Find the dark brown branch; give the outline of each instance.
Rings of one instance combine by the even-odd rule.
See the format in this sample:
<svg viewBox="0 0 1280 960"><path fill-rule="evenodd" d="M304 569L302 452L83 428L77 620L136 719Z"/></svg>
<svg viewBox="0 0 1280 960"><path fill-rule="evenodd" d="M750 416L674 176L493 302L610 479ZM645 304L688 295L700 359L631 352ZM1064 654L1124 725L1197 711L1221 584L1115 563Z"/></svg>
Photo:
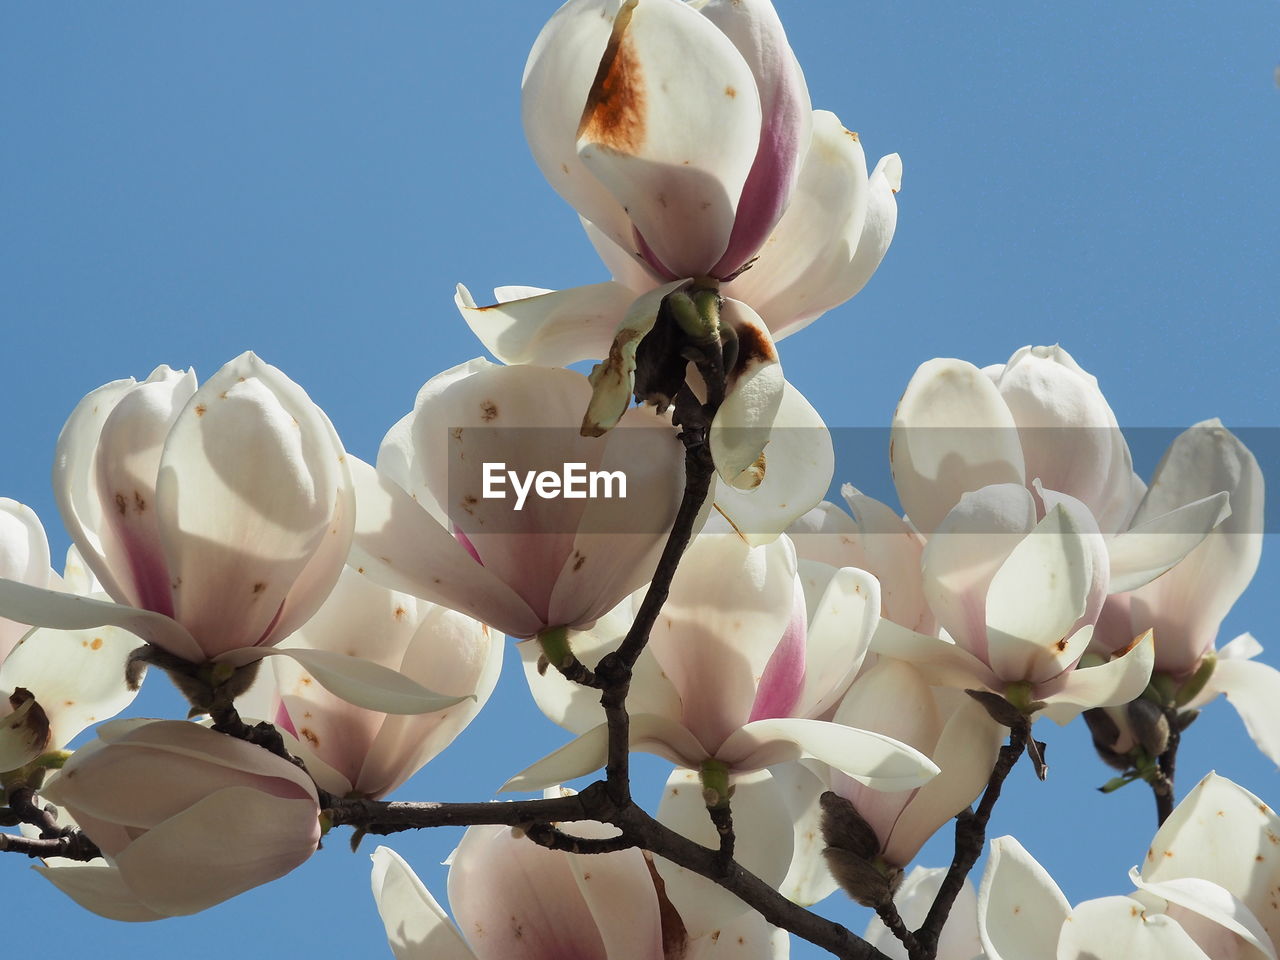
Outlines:
<svg viewBox="0 0 1280 960"><path fill-rule="evenodd" d="M1025 716L1011 726L1008 743L1001 748L987 785L976 810L965 810L956 819L955 848L952 862L923 924L915 932L916 950L908 949L911 960L931 960L935 957L941 932L967 876L980 856L985 845L986 829L1005 780L1027 747L1030 738L1031 720Z"/></svg>
<svg viewBox="0 0 1280 960"><path fill-rule="evenodd" d="M1156 803L1158 826L1162 826L1172 813L1175 807L1175 786L1176 762L1181 736L1181 720L1176 706L1165 706L1164 712L1169 728L1169 734L1167 746L1157 759L1157 773L1149 780Z"/></svg>
<svg viewBox="0 0 1280 960"><path fill-rule="evenodd" d="M11 852L25 855L31 858L46 858L59 857L84 862L100 858L102 855L98 847L85 835L79 831L73 831L57 837L36 839L12 834L0 833L0 852Z"/></svg>
<svg viewBox="0 0 1280 960"><path fill-rule="evenodd" d="M525 834L531 841L549 849L578 854L606 854L637 847L635 840L625 835L606 838L586 838L574 836L559 829L548 823L530 825L524 828Z"/></svg>
<svg viewBox="0 0 1280 960"><path fill-rule="evenodd" d="M880 903L876 908L877 914L884 925L907 950L910 956L919 952L921 948L913 932L909 930L900 915L895 904L890 900Z"/></svg>

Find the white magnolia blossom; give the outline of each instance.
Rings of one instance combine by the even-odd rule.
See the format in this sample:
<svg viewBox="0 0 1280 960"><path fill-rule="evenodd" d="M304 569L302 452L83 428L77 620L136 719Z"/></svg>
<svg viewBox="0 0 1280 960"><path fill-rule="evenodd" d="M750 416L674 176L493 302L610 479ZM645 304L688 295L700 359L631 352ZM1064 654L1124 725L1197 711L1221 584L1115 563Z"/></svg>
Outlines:
<svg viewBox="0 0 1280 960"><path fill-rule="evenodd" d="M1005 482L964 494L929 538L922 559L925 597L948 636L928 637L883 619L871 643L876 653L912 662L931 683L989 690L1015 699L1024 709L1037 702L1054 721L1064 724L1086 708L1124 703L1137 697L1149 682L1153 654L1150 634L1142 636L1109 662L1085 668L1076 666L1087 648L1107 590L1107 552L1087 510L1067 497L1037 498L1023 486ZM1040 503L1049 508L1038 520Z"/></svg>
<svg viewBox="0 0 1280 960"><path fill-rule="evenodd" d="M380 447L376 469L353 459L359 511L351 563L386 586L466 613L509 635L527 639L550 627L587 627L651 577L683 492L683 451L668 420L649 410L633 410L606 439L583 438L576 423L591 391L584 376L570 371L537 366L500 366L476 359L436 376L419 391L414 410L392 428ZM486 477L486 464L499 465L522 480L540 472L561 473L569 463L588 471L621 472L626 488L615 485L614 496L542 497L536 490L520 501L508 476L499 492Z"/></svg>
<svg viewBox="0 0 1280 960"><path fill-rule="evenodd" d="M786 933L769 926L758 913L747 912L730 924L698 937L686 930L679 914L680 906L656 885L646 856L637 849L586 855L547 850L501 826L470 827L450 860L448 892L457 927L405 861L388 847L378 847L373 856L372 889L396 960L563 960L665 960L676 955L686 960L785 960L790 951ZM611 829L595 822L561 825L571 835L592 838L612 835Z"/></svg>
<svg viewBox="0 0 1280 960"><path fill-rule="evenodd" d="M856 675L879 614L879 587L870 575L852 568L831 571L809 568L819 579L799 577L794 549L786 536L762 547L751 547L734 534L704 533L690 545L672 582L670 595L637 667L630 728L632 748L658 754L676 765L696 770L710 759L739 774L813 756L878 789L912 789L929 779L938 768L918 752L881 735L817 719L836 704ZM596 770L605 763L608 729L590 691L566 682L552 671L532 669L535 654L525 653L526 675L543 712L579 737L508 781L504 789L540 789ZM635 607L626 604L614 620L603 622L595 632L570 638L576 655L592 663L619 642Z"/></svg>
<svg viewBox="0 0 1280 960"><path fill-rule="evenodd" d="M965 494L993 484L1023 484L1045 498L1069 498L1091 513L1108 546L1111 593L1130 590L1153 580L1187 554L1226 515L1227 497L1222 488L1204 491L1198 498L1171 505L1154 489L1143 499L1141 482L1133 473L1128 447L1095 380L1059 347L1024 347L1005 366L983 370L958 359L935 359L922 364L910 381L894 416L890 452L894 481L906 513L917 530L930 535Z"/></svg>
<svg viewBox="0 0 1280 960"><path fill-rule="evenodd" d="M1280 911L1275 894L1280 868L1276 837L1280 837L1280 818L1257 797L1228 780L1210 773L1188 794L1157 833L1139 869L1130 870L1134 893L1085 901L1073 909L1046 871L1011 836L995 840L979 894L979 921L982 939L990 960L1273 960L1280 935Z"/></svg>
<svg viewBox="0 0 1280 960"><path fill-rule="evenodd" d="M63 748L81 731L124 710L137 695L125 682L125 666L129 653L141 643L135 636L111 625L71 631L31 628L25 624L0 620L0 773L16 770L47 751ZM31 586L71 591L90 586L74 565L79 556L69 553L67 576L59 577L49 566L49 550L45 530L33 510L15 501L0 497L0 575Z"/></svg>
<svg viewBox="0 0 1280 960"><path fill-rule="evenodd" d="M465 699L437 712L407 716L362 709L321 688L301 664L283 657L275 660L276 709L270 712L278 728L291 735L290 751L304 760L317 784L332 795L382 797L394 790L450 744L487 703L499 676L504 645L502 638L474 619L409 595L387 590L348 566L322 609L285 644L360 656L397 671L431 689Z"/></svg>
<svg viewBox="0 0 1280 960"><path fill-rule="evenodd" d="M186 721L115 720L98 728L99 739L78 750L40 794L63 809L100 849L106 861L49 866L39 873L86 909L115 920L141 921L195 913L293 870L315 853L321 835L317 791L310 778L295 765L256 746Z"/></svg>

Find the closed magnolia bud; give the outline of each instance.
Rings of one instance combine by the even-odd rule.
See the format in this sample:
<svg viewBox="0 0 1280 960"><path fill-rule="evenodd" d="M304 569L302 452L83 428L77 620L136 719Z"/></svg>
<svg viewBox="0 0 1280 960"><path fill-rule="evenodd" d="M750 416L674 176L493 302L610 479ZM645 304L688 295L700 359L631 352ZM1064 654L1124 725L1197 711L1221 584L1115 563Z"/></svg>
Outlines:
<svg viewBox="0 0 1280 960"><path fill-rule="evenodd" d="M1159 756L1164 753L1168 746L1170 731L1169 722L1164 712L1160 707L1146 699L1137 699L1126 706L1126 714L1134 736L1146 752L1153 757Z"/></svg>
<svg viewBox="0 0 1280 960"><path fill-rule="evenodd" d="M850 802L828 790L820 798L822 812L821 828L827 846L823 851L823 856L834 878L851 898L863 906L874 908L891 900L903 877L901 868L889 864L880 857L880 843L874 831Z"/></svg>

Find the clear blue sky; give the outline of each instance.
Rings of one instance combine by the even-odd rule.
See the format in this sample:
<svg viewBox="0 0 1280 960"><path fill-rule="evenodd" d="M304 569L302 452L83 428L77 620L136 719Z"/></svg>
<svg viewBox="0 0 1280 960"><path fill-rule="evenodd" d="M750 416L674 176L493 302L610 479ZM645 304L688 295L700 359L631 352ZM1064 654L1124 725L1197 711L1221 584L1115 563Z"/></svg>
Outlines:
<svg viewBox="0 0 1280 960"><path fill-rule="evenodd" d="M481 352L451 306L453 284L564 286L605 279L571 212L539 177L519 127L519 80L526 52L554 3L171 2L4 4L0 9L0 409L0 494L32 504L65 549L47 481L56 433L77 399L99 384L167 363L208 374L247 347L284 369L329 413L349 449L366 459L431 374ZM1023 344L1062 342L1101 382L1123 426L1182 426L1215 415L1231 426L1275 427L1280 409L1280 94L1272 75L1280 56L1280 5L1273 0L958 4L777 0L818 105L860 133L870 159L896 150L905 163L898 235L883 267L860 297L784 344L786 371L833 426L885 426L914 367L934 355L998 363ZM83 914L11 856L0 861L6 916L37 937L44 958L382 956L385 947L368 888L368 857L348 854L344 832L295 875L195 918L131 927ZM1036 729L1049 740L1050 782L1038 785L1022 770L996 816L994 833L1014 832L1075 899L1127 891L1125 871L1143 855L1155 819L1142 786L1105 798L1092 791L1108 774L1090 755L1083 727ZM478 799L564 736L534 710L516 669L509 669L499 694L465 737L399 794L404 799ZM1210 766L1277 804L1280 777L1246 740L1231 708L1218 702L1191 731L1179 765L1182 793ZM1253 589L1228 620L1223 640L1250 628L1280 664L1280 559L1269 543ZM454 835L442 832L396 843L439 896ZM843 463L839 480L883 490L888 473L885 458ZM155 675L139 703L152 714L180 709ZM865 915L834 896L825 909L861 929ZM1280 441L1259 430L1260 458L1274 468ZM930 864L942 863L950 847L934 844Z"/></svg>

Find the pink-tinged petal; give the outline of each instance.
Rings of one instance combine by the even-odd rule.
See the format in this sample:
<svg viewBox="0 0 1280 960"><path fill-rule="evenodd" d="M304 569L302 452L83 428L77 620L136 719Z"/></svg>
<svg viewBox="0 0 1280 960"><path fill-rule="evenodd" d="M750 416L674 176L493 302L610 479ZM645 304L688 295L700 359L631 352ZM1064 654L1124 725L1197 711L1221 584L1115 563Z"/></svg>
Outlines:
<svg viewBox="0 0 1280 960"><path fill-rule="evenodd" d="M668 533L674 523L684 493L683 449L667 416L649 407L631 409L605 438L574 440L599 458L594 468L614 476L626 476L625 496L618 495L621 488L613 485L613 495L588 496L581 512L569 555L564 558L549 604L548 623L586 625L608 612L624 597L645 586L652 578ZM694 526L696 532L712 507L707 502Z"/></svg>
<svg viewBox="0 0 1280 960"><path fill-rule="evenodd" d="M932 754L942 728L942 719L928 684L919 672L904 662L885 657L881 659L855 683L835 713L835 722L850 727L867 729L905 744L926 755ZM866 786L839 772L832 772L831 789L853 803L865 821L874 829L883 849L888 846L896 823L915 793L911 790L890 792ZM911 857L893 862L904 866Z"/></svg>
<svg viewBox="0 0 1280 960"><path fill-rule="evenodd" d="M978 919L981 941L989 960L1055 960L1058 932L1070 914L1070 905L1056 884L1040 864L1012 836L991 840L989 857L978 894Z"/></svg>
<svg viewBox="0 0 1280 960"><path fill-rule="evenodd" d="M770 886L780 885L786 876L793 856L791 817L781 790L766 770L732 778L732 810L737 838L735 860ZM713 882L657 856L653 861L665 884L666 894L679 912L691 939L703 936L744 914L750 907ZM676 770L669 776L656 816L666 827L705 846L718 847L719 837L706 809L698 772L691 770Z"/></svg>
<svg viewBox="0 0 1280 960"><path fill-rule="evenodd" d="M1149 682L1155 656L1155 647L1151 630L1147 631L1129 646L1123 655L1106 663L1085 668L1077 667L1066 676L1057 690L1051 693L1036 693L1037 698L1049 703L1042 713L1056 723L1063 726L1084 710L1095 707L1118 706L1129 702L1139 697Z"/></svg>
<svg viewBox="0 0 1280 960"><path fill-rule="evenodd" d="M90 629L75 631L36 629L23 639L0 665L0 693L7 694L20 687L32 692L49 721L49 743L52 748L62 748L87 727L116 715L132 702L138 691L129 689L125 682L125 666L128 655L141 644L136 636L113 626L101 626ZM15 769L27 761L7 766L0 761L0 769Z"/></svg>
<svg viewBox="0 0 1280 960"><path fill-rule="evenodd" d="M167 916L142 904L123 881L117 868L104 863L93 863L51 867L35 867L37 872L83 908L108 919L127 922L144 922L162 919Z"/></svg>
<svg viewBox="0 0 1280 960"><path fill-rule="evenodd" d="M872 638L870 650L880 656L904 660L922 672L931 684L964 688L1002 689L1003 685L988 666L956 643L934 636L919 634L882 618Z"/></svg>
<svg viewBox="0 0 1280 960"><path fill-rule="evenodd" d="M727 740L717 753L716 757L742 773L780 763L811 758L822 762L873 788L888 791L914 789L938 773L937 766L918 751L891 738L869 731L818 720L782 718L752 722L742 727Z"/></svg>
<svg viewBox="0 0 1280 960"><path fill-rule="evenodd" d="M656 273L637 250L634 243L620 245L588 219L580 216L580 222L592 245L615 281L631 290L634 296L663 283L667 278ZM634 234L630 233L625 239L634 241Z"/></svg>
<svg viewBox="0 0 1280 960"><path fill-rule="evenodd" d="M829 487L834 470L834 450L830 434L818 413L794 386L784 381L782 385L781 401L774 416L763 455L764 477L753 489L737 489L737 481L717 482L714 494L716 507L747 542L757 545L771 542L789 525L820 501ZM742 481L754 481L759 476L754 467L749 467L739 476ZM717 418L721 425L736 433L735 429Z"/></svg>
<svg viewBox="0 0 1280 960"><path fill-rule="evenodd" d="M934 359L919 366L897 407L891 431L890 459L894 482L901 501L914 527L927 535L935 531L964 494L995 484L1024 484L1023 456L1013 418L992 382L975 366L960 360Z"/></svg>
<svg viewBox="0 0 1280 960"><path fill-rule="evenodd" d="M820 795L827 790L827 782L800 763L775 765L769 772L788 809L793 835L793 857L786 877L777 888L786 898L803 906L809 906L822 900L838 889L838 885L827 867L822 852L825 846L820 826L822 817Z"/></svg>
<svg viewBox="0 0 1280 960"><path fill-rule="evenodd" d="M126 593L122 600L172 617L174 609L170 578L164 551L155 494L163 448L174 421L197 388L193 372L180 375L161 367L146 383L139 384L122 397L103 422L97 443L95 481L103 515L98 531L104 558Z"/></svg>
<svg viewBox="0 0 1280 960"><path fill-rule="evenodd" d="M1192 877L1218 884L1240 900L1262 924L1273 944L1280 941L1280 909L1273 892L1280 878L1280 818L1256 796L1226 778L1210 773L1182 800L1154 837L1142 866L1142 877L1148 884Z"/></svg>
<svg viewBox="0 0 1280 960"><path fill-rule="evenodd" d="M614 28L615 19L624 7L633 6L632 0L574 0L561 6L540 32L531 51L523 74L521 109L525 134L536 163L552 187L576 210L620 246L632 246L632 225L620 203L580 161L576 145L583 114Z"/></svg>
<svg viewBox="0 0 1280 960"><path fill-rule="evenodd" d="M1063 506L1056 506L1014 549L992 579L986 598L988 661L996 674L1006 681L1041 681L1057 674L1069 664L1062 662L1069 649L1070 632L1084 613L1093 581L1093 557L1076 522ZM1082 645L1075 653L1075 660L1085 651Z"/></svg>
<svg viewBox="0 0 1280 960"><path fill-rule="evenodd" d="M759 96L762 119L758 149L738 203L736 218L726 252L711 272L715 277L731 276L760 249L786 209L809 145L813 113L805 79L770 0L712 0L701 7L701 14L713 23L730 39L751 70Z"/></svg>
<svg viewBox="0 0 1280 960"><path fill-rule="evenodd" d="M766 474L767 456L763 470L758 461L770 437L781 405L785 383L775 346L763 322L750 307L736 300L724 300L721 309L721 322L734 328L738 339L738 356L733 370L729 373L728 394L713 420L710 432L710 443L718 474L726 482L745 491L758 487Z"/></svg>
<svg viewBox="0 0 1280 960"><path fill-rule="evenodd" d="M711 752L750 717L766 667L785 634L794 612L795 558L789 541L782 539L766 547L750 548L733 534L716 534L699 535L689 547L672 583L670 595L651 633L649 649L682 700L682 724Z"/></svg>
<svg viewBox="0 0 1280 960"><path fill-rule="evenodd" d="M18 622L61 630L86 630L105 625L118 627L175 655L194 662L202 661L204 657L198 645L183 626L166 616L138 608L31 586L13 581L0 579L0 608L10 618Z"/></svg>
<svg viewBox="0 0 1280 960"><path fill-rule="evenodd" d="M1095 377L1083 370L1065 349L1056 345L1020 348L994 379L1016 422L1025 459L1027 480L1039 480L1045 487L1068 494L1084 503L1108 535L1122 530L1137 506L1130 479L1134 473L1129 449Z"/></svg>
<svg viewBox="0 0 1280 960"><path fill-rule="evenodd" d="M1100 531L1096 518L1086 505L1072 496L1046 488L1039 480L1033 480L1032 486L1046 513L1061 505L1074 522L1089 559L1091 570L1091 578L1084 609L1074 626L1075 630L1096 624L1109 593L1111 576L1110 557L1107 540Z"/></svg>
<svg viewBox="0 0 1280 960"><path fill-rule="evenodd" d="M970 960L983 954L977 923L977 895L971 883L966 880L942 929L937 954L939 960ZM942 868L915 867L906 877L894 898L899 914L909 929L915 929L923 924L947 871ZM905 949L878 918L873 918L862 936L892 960L908 960Z"/></svg>
<svg viewBox="0 0 1280 960"><path fill-rule="evenodd" d="M617 424L630 405L635 388L636 356L640 343L656 323L662 300L669 294L686 285L688 280L677 280L641 294L630 306L616 331L604 361L594 366L589 376L592 391L591 400L582 419L583 436L601 436Z"/></svg>
<svg viewBox="0 0 1280 960"><path fill-rule="evenodd" d="M1196 927L1217 927L1228 935L1228 941L1237 938L1253 949L1249 952L1258 960L1276 960L1276 952L1266 932L1251 911L1237 898L1219 885L1202 879L1189 877L1154 883L1145 882L1135 867L1130 870L1130 879L1143 895L1140 899L1162 909L1181 924L1202 948L1207 945L1196 936ZM1206 921L1206 924L1185 924L1182 918ZM1214 958L1220 954L1210 953Z"/></svg>
<svg viewBox="0 0 1280 960"><path fill-rule="evenodd" d="M131 891L149 908L172 917L198 912L251 888L281 877L302 864L315 850L321 836L315 799L288 799L270 795L249 787L224 787L143 834L114 857ZM224 835L228 823L235 823L236 843L228 844ZM191 870L192 863L200 863L199 871Z"/></svg>
<svg viewBox="0 0 1280 960"><path fill-rule="evenodd" d="M619 283L604 283L558 291L551 291L479 307L465 286L458 285L455 303L472 331L492 354L505 363L562 366L585 359L600 359L607 355L616 329L635 297L635 293Z"/></svg>
<svg viewBox="0 0 1280 960"><path fill-rule="evenodd" d="M296 660L323 687L349 703L371 710L393 714L418 715L443 710L474 698L475 694L447 695L429 690L400 672L365 659L325 650L313 650L297 647L241 648L222 655L215 662L241 666L271 656L281 656Z"/></svg>
<svg viewBox="0 0 1280 960"><path fill-rule="evenodd" d="M1009 556L1036 526L1036 509L1031 493L1020 485L1001 484L964 494L927 542L921 559L924 594L938 621L958 643L983 660L987 659L986 614L988 592L992 581Z"/></svg>
<svg viewBox="0 0 1280 960"><path fill-rule="evenodd" d="M1135 524L1222 490L1229 492L1231 515L1209 536L1168 573L1133 593L1131 606L1134 628L1155 628L1158 639L1157 669L1176 675L1190 671L1213 644L1221 622L1251 580L1259 562L1263 536L1264 478L1253 454L1216 419L1193 426L1176 438L1160 463L1148 494L1135 517Z"/></svg>
<svg viewBox="0 0 1280 960"><path fill-rule="evenodd" d="M371 877L372 892L395 960L475 960L475 955L468 947L443 909L408 865L396 852L385 846L378 846L371 857L374 864Z"/></svg>
<svg viewBox="0 0 1280 960"><path fill-rule="evenodd" d="M350 562L358 570L384 586L457 609L492 625L496 630L518 637L532 636L545 626L524 600L486 568L475 562L465 549L410 494L369 465L348 456L357 500L357 527L353 541Z"/></svg>
<svg viewBox="0 0 1280 960"><path fill-rule="evenodd" d="M300 387L249 352L227 364L197 390L167 436L156 491L156 507L173 589L175 617L195 636L207 656L282 639L276 626L290 606L295 627L316 611L339 574L351 537L350 483L344 453L329 422ZM314 571L310 588L291 595L296 582L318 554L325 559L324 570Z"/></svg>
<svg viewBox="0 0 1280 960"><path fill-rule="evenodd" d="M35 512L28 507L8 498L0 498L0 578L12 580L38 587L52 587L53 572L50 568L50 554L46 534ZM0 662L4 659L23 635L29 631L28 625L0 618Z"/></svg>
<svg viewBox="0 0 1280 960"><path fill-rule="evenodd" d="M853 681L862 665L879 621L880 584L869 572L845 566L833 573L820 594L809 617L804 685L793 715L819 718L834 706ZM801 562L800 569L802 580L806 580L810 565Z"/></svg>
<svg viewBox="0 0 1280 960"><path fill-rule="evenodd" d="M1223 693L1240 716L1250 737L1261 751L1280 766L1280 710L1276 709L1280 701L1280 672L1269 665L1244 659L1225 658L1220 656L1206 687L1206 692Z"/></svg>
<svg viewBox="0 0 1280 960"><path fill-rule="evenodd" d="M501 788L502 792L538 790L577 778L604 767L607 757L608 729L603 723L536 762L507 781ZM684 726L668 718L636 713L630 720L630 749L654 754L682 766L698 767L710 754Z"/></svg>
<svg viewBox="0 0 1280 960"><path fill-rule="evenodd" d="M677 0L649 0L643 4L625 4L617 14L577 131L578 155L585 167L618 199L656 259L676 277L708 274L726 252L740 199L759 146L761 131L760 101L750 69L728 38L702 15ZM603 227L589 210L578 211Z"/></svg>
<svg viewBox="0 0 1280 960"><path fill-rule="evenodd" d="M797 705L805 683L806 671L807 620L804 593L797 578L794 594L792 615L761 676L749 719L750 721L789 716Z"/></svg>
<svg viewBox="0 0 1280 960"><path fill-rule="evenodd" d="M1164 915L1144 911L1137 900L1123 896L1111 896L1088 901L1079 905L1063 925L1056 954L1057 960L1090 960L1101 957L1125 958L1129 960L1211 960L1177 922Z"/></svg>
<svg viewBox="0 0 1280 960"><path fill-rule="evenodd" d="M966 697L945 717L941 734L929 754L942 771L913 794L893 828L884 856L891 863L907 866L929 839L952 818L971 805L984 790L1007 731L993 721L982 706Z"/></svg>
<svg viewBox="0 0 1280 960"><path fill-rule="evenodd" d="M111 382L91 392L76 406L59 435L53 471L54 496L66 527L72 539L79 547L85 562L110 596L120 602L130 602L125 580L117 578L106 557L107 541L112 538L106 528L104 508L108 506L99 493L97 460L98 444L104 423L121 400L140 385L131 378ZM145 383L162 382L190 378L194 390L194 373L180 374L163 365L154 370Z"/></svg>
<svg viewBox="0 0 1280 960"><path fill-rule="evenodd" d="M1176 565L1231 513L1228 494L1224 491L1174 509L1164 514L1147 519L1108 541L1111 568L1110 593L1128 592L1144 586Z"/></svg>
<svg viewBox="0 0 1280 960"><path fill-rule="evenodd" d="M788 207L759 254L759 260L725 287L726 295L754 304L777 340L798 331L826 311L852 297L871 275L853 277L851 269L864 230L870 193L865 154L856 134L845 129L833 112L815 111L812 116L812 139Z"/></svg>

